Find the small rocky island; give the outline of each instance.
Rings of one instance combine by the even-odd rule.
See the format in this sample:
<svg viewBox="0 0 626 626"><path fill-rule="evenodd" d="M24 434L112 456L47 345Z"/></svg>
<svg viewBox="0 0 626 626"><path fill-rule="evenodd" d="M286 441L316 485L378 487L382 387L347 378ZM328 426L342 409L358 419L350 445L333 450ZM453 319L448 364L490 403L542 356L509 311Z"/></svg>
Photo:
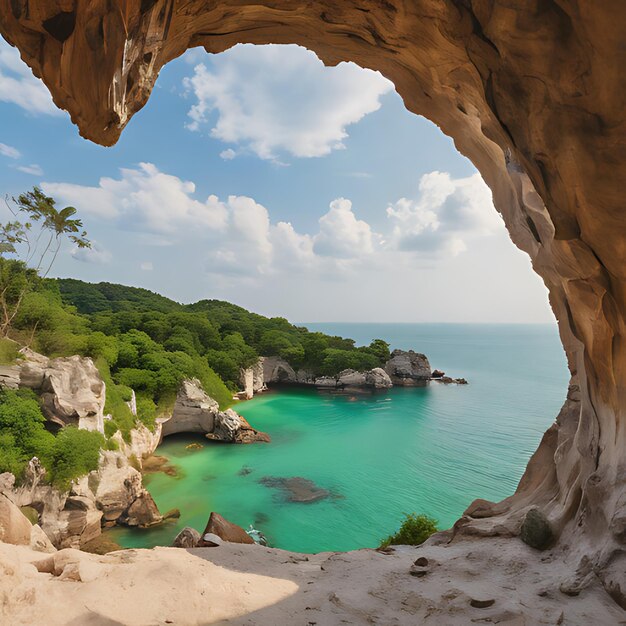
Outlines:
<svg viewBox="0 0 626 626"><path fill-rule="evenodd" d="M317 376L309 369L295 369L283 358L276 356L261 357L255 365L241 371L241 384L244 390L238 394L238 399L249 399L273 385L300 385L332 390L387 389L397 386L412 387L426 385L430 380L446 384L468 384L464 378L452 378L447 376L441 370L432 370L427 356L412 350L407 351L396 349L391 354L384 366L365 371L347 369L340 372L335 376Z"/></svg>

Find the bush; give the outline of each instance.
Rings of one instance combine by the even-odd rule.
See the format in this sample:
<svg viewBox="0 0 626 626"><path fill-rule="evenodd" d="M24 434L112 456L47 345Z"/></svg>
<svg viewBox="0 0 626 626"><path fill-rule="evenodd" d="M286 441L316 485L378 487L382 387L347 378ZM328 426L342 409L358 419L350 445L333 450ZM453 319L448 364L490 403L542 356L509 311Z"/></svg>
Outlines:
<svg viewBox="0 0 626 626"><path fill-rule="evenodd" d="M105 447L105 439L100 433L92 431L82 430L72 426L66 426L60 430L55 439L49 465L51 482L57 487L64 490L68 488L72 480L98 468L100 449Z"/></svg>
<svg viewBox="0 0 626 626"><path fill-rule="evenodd" d="M384 548L390 545L420 545L433 534L438 531L437 521L427 515L411 513L413 514L405 514L405 519L402 523L399 530L382 541L380 547Z"/></svg>

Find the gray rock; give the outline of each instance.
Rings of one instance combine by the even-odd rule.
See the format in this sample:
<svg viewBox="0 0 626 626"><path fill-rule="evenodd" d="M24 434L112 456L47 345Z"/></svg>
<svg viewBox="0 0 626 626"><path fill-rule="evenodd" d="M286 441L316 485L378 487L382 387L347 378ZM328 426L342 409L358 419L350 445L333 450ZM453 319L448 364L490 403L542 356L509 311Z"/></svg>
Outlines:
<svg viewBox="0 0 626 626"><path fill-rule="evenodd" d="M201 383L196 379L183 381L177 395L171 418L162 422L162 436L166 436L177 433L200 433L204 434L213 431L215 417L219 410L219 404L207 395L202 388Z"/></svg>
<svg viewBox="0 0 626 626"><path fill-rule="evenodd" d="M338 380L338 386L351 386L362 387L366 385L366 373L350 369L348 369L339 373Z"/></svg>
<svg viewBox="0 0 626 626"><path fill-rule="evenodd" d="M337 388L337 379L333 377L329 376L322 376L316 378L314 382L315 386L321 388Z"/></svg>
<svg viewBox="0 0 626 626"><path fill-rule="evenodd" d="M189 527L185 527L178 534L175 538L173 543L173 547L186 548L192 548L196 547L201 539L201 535L196 529Z"/></svg>
<svg viewBox="0 0 626 626"><path fill-rule="evenodd" d="M96 367L90 358L75 356L60 358L49 361L48 365L43 371L43 381L40 388L40 398L43 412L49 420L62 425L75 424L80 428L104 433L104 423L105 385ZM20 384L24 385L24 378Z"/></svg>
<svg viewBox="0 0 626 626"><path fill-rule="evenodd" d="M275 383L290 383L297 382L297 377L296 373L289 363L283 359L277 356L271 356L267 357L261 357L263 372L264 384Z"/></svg>
<svg viewBox="0 0 626 626"><path fill-rule="evenodd" d="M423 384L431 378L431 368L427 357L423 354L412 351L394 350L390 358L385 365L384 369L389 376L391 381L394 385L407 386L413 386Z"/></svg>
<svg viewBox="0 0 626 626"><path fill-rule="evenodd" d="M393 384L389 376L385 370L381 368L375 368L365 373L365 385L377 389L384 389L391 388Z"/></svg>
<svg viewBox="0 0 626 626"><path fill-rule="evenodd" d="M544 513L537 508L531 508L527 513L522 524L520 531L520 538L528 545L539 550L544 550L550 547L554 542L556 538L555 534L551 525Z"/></svg>

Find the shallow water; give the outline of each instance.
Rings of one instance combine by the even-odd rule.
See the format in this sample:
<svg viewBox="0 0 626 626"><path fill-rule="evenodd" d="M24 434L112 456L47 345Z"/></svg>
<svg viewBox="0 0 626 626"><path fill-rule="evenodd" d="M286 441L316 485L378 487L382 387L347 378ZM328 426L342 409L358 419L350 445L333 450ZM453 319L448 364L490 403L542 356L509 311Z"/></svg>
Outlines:
<svg viewBox="0 0 626 626"><path fill-rule="evenodd" d="M353 337L359 345L379 336L397 347L425 352L434 368L444 369L448 375L467 377L469 386L431 384L422 388L395 388L386 392L335 395L312 390L287 388L263 395L236 407L257 428L270 433L273 443L238 446L211 443L200 437L169 437L159 449L181 471L178 478L156 473L145 480L161 511L176 507L181 510L181 519L150 530L113 529L113 538L126 547L169 545L180 528L189 525L202 530L212 509L246 528L251 524L264 532L273 546L299 551L345 550L377 545L381 538L395 530L405 512L424 512L438 519L442 528L450 526L476 497L497 500L512 494L528 459L560 408L565 395L568 376L556 326L541 325L310 324L311 329ZM263 477L305 477L332 493L329 498L313 503L287 503L284 492L258 483ZM193 440L204 445L200 451L185 448Z"/></svg>

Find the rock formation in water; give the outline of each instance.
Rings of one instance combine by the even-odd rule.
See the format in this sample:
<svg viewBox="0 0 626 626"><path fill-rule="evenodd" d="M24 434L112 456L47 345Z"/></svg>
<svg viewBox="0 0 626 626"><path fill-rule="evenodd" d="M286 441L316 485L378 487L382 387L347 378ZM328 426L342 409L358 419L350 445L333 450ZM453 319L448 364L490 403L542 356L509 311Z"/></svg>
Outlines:
<svg viewBox="0 0 626 626"><path fill-rule="evenodd" d="M201 433L211 440L232 443L243 443L266 442L270 441L269 435L253 429L244 418L231 409L220 411L218 403L206 394L197 379L183 381L176 398L175 404L170 417L160 420L163 437L176 433Z"/></svg>
<svg viewBox="0 0 626 626"><path fill-rule="evenodd" d="M622 0L593 3L576 0L420 0L348 0L344 2L283 0L223 0L219 2L156 0L115 4L102 0L80 3L73 0L0 0L0 31L50 89L56 105L68 111L84 136L103 145L113 145L132 116L146 104L161 67L195 45L215 54L239 43L297 43L314 50L327 65L347 61L380 71L393 82L409 110L426 116L454 139L456 147L474 163L493 192L494 201L515 244L530 255L533 267L547 286L571 372L572 395L530 461L516 494L502 503L470 507L461 532L480 534L518 534L527 511L537 507L548 519L559 544L572 546L566 558L579 573L580 585L588 584L590 567L615 599L625 605L626 481L623 462L626 439L626 220L623 209L623 181L626 177L626 150L623 139L626 98L623 75L626 57L623 39L626 5Z"/></svg>
<svg viewBox="0 0 626 626"><path fill-rule="evenodd" d="M389 376L392 383L399 386L408 386L423 385L430 379L432 374L430 364L427 357L423 354L412 351L394 350L386 364L384 369Z"/></svg>

